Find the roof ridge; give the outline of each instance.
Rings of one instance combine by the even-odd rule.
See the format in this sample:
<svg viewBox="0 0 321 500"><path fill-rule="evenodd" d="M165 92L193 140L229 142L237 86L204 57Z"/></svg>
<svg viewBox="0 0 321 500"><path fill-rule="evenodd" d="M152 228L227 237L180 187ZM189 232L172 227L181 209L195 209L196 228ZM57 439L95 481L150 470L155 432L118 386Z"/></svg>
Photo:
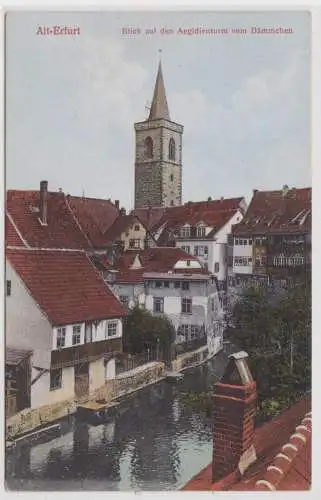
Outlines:
<svg viewBox="0 0 321 500"><path fill-rule="evenodd" d="M69 203L68 195L64 195L64 200L68 209L72 216L75 222L81 233L85 238L89 244L92 249L93 247L92 243L90 240L87 235L84 231L79 221Z"/></svg>
<svg viewBox="0 0 321 500"><path fill-rule="evenodd" d="M30 246L25 238L23 238L23 237L17 226L8 210L6 210L6 215L7 215L10 222L14 228L21 241L26 247L27 248L31 247Z"/></svg>
<svg viewBox="0 0 321 500"><path fill-rule="evenodd" d="M306 445L308 440L311 438L312 424L311 412L305 413L305 415L300 424L295 428L295 432L291 435L288 442L282 446L281 451L275 456L273 461L267 466L266 473L263 478L256 481L254 490L264 491L268 490L272 491L276 490L292 466L294 461L299 454L299 453Z"/></svg>

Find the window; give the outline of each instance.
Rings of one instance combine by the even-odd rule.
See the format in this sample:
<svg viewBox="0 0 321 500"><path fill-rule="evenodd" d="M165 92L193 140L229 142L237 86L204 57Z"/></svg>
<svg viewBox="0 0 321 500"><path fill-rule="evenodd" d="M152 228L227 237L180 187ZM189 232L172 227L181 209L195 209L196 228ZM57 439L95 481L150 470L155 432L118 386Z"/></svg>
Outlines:
<svg viewBox="0 0 321 500"><path fill-rule="evenodd" d="M153 300L153 312L158 313L163 313L164 311L164 298L156 297L154 297Z"/></svg>
<svg viewBox="0 0 321 500"><path fill-rule="evenodd" d="M184 238L190 237L190 227L188 226L186 226L181 228L180 233L181 237Z"/></svg>
<svg viewBox="0 0 321 500"><path fill-rule="evenodd" d="M163 285L164 283L164 288L169 288L170 286L170 282L168 281L164 281Z"/></svg>
<svg viewBox="0 0 321 500"><path fill-rule="evenodd" d="M240 244L239 243L239 239L237 238L235 238L234 243L236 245Z"/></svg>
<svg viewBox="0 0 321 500"><path fill-rule="evenodd" d="M174 288L178 289L179 288L181 287L181 283L179 281L175 281L174 284Z"/></svg>
<svg viewBox="0 0 321 500"><path fill-rule="evenodd" d="M175 141L172 137L169 142L169 151L168 153L169 159L175 161L176 153Z"/></svg>
<svg viewBox="0 0 321 500"><path fill-rule="evenodd" d="M234 265L237 266L248 266L252 264L252 257L240 256L242 257L234 257Z"/></svg>
<svg viewBox="0 0 321 500"><path fill-rule="evenodd" d="M129 247L132 248L140 248L140 239L130 239L129 242Z"/></svg>
<svg viewBox="0 0 321 500"><path fill-rule="evenodd" d="M195 246L194 250L194 254L195 256L199 256L207 258L208 254L208 247L206 246Z"/></svg>
<svg viewBox="0 0 321 500"><path fill-rule="evenodd" d="M107 335L108 337L112 337L117 335L117 321L112 321L114 322L109 322L107 325Z"/></svg>
<svg viewBox="0 0 321 500"><path fill-rule="evenodd" d="M174 178L173 174L171 174L170 177L170 181L173 182Z"/></svg>
<svg viewBox="0 0 321 500"><path fill-rule="evenodd" d="M249 239L249 245L252 245L252 239Z"/></svg>
<svg viewBox="0 0 321 500"><path fill-rule="evenodd" d="M182 305L182 313L188 313L188 314L192 313L192 299L190 298L182 298L181 307Z"/></svg>
<svg viewBox="0 0 321 500"><path fill-rule="evenodd" d="M162 282L160 281L156 281L155 284L155 288L162 288Z"/></svg>
<svg viewBox="0 0 321 500"><path fill-rule="evenodd" d="M197 229L197 236L200 237L204 237L205 235L205 226L199 226Z"/></svg>
<svg viewBox="0 0 321 500"><path fill-rule="evenodd" d="M153 156L153 142L150 136L145 139L144 146L144 154L145 158L152 158Z"/></svg>
<svg viewBox="0 0 321 500"><path fill-rule="evenodd" d="M140 229L140 227L138 224L134 226L134 230L137 231L141 230Z"/></svg>
<svg viewBox="0 0 321 500"><path fill-rule="evenodd" d="M182 282L182 290L190 290L190 283L188 282Z"/></svg>
<svg viewBox="0 0 321 500"><path fill-rule="evenodd" d="M215 262L214 267L214 272L217 273L219 272L219 263L217 262Z"/></svg>
<svg viewBox="0 0 321 500"><path fill-rule="evenodd" d="M65 346L66 332L66 328L64 327L62 327L57 329L57 349L61 348Z"/></svg>
<svg viewBox="0 0 321 500"><path fill-rule="evenodd" d="M200 330L198 325L191 325L191 334L190 336L191 340L192 340L198 337L199 336L199 332Z"/></svg>
<svg viewBox="0 0 321 500"><path fill-rule="evenodd" d="M182 246L181 249L187 253L190 254L190 246Z"/></svg>
<svg viewBox="0 0 321 500"><path fill-rule="evenodd" d="M213 312L215 309L215 300L212 296L211 301L211 308Z"/></svg>
<svg viewBox="0 0 321 500"><path fill-rule="evenodd" d="M72 344L75 345L80 344L81 340L81 325L74 325L73 328L72 340Z"/></svg>
<svg viewBox="0 0 321 500"><path fill-rule="evenodd" d="M122 295L118 297L120 298L119 299L121 303L124 306L122 307L128 308L129 306L129 297L127 296Z"/></svg>
<svg viewBox="0 0 321 500"><path fill-rule="evenodd" d="M179 336L184 338L182 339L187 343L189 331L189 325L185 324L182 324L178 329L178 335L181 335Z"/></svg>
<svg viewBox="0 0 321 500"><path fill-rule="evenodd" d="M11 296L11 280L7 280L6 283L6 295L7 297Z"/></svg>
<svg viewBox="0 0 321 500"><path fill-rule="evenodd" d="M255 258L255 265L258 266L264 266L266 263L266 256L262 255L257 255Z"/></svg>
<svg viewBox="0 0 321 500"><path fill-rule="evenodd" d="M62 368L58 368L60 369L51 370L50 373L50 390L56 390L61 388L62 386Z"/></svg>
<svg viewBox="0 0 321 500"><path fill-rule="evenodd" d="M203 266L206 271L208 271L208 263L206 262L202 264L204 265Z"/></svg>

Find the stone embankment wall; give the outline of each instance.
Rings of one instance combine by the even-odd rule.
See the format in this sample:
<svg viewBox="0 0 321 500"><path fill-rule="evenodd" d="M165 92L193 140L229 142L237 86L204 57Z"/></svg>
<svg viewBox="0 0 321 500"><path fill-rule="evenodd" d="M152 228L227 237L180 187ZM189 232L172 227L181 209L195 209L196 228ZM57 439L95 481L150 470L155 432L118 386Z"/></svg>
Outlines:
<svg viewBox="0 0 321 500"><path fill-rule="evenodd" d="M105 385L94 391L90 395L77 400L71 399L51 405L42 406L34 409L28 408L9 418L6 422L6 435L7 439L13 439L18 436L36 429L44 425L69 415L75 412L78 404L87 401L99 399L104 399L108 402L139 389L151 383L155 383L165 375L165 368L164 363L158 362L149 363L129 372L124 373L112 380L107 381Z"/></svg>
<svg viewBox="0 0 321 500"><path fill-rule="evenodd" d="M207 346L203 346L197 350L179 355L172 363L172 371L178 372L187 368L193 366L203 363L207 358L209 353Z"/></svg>

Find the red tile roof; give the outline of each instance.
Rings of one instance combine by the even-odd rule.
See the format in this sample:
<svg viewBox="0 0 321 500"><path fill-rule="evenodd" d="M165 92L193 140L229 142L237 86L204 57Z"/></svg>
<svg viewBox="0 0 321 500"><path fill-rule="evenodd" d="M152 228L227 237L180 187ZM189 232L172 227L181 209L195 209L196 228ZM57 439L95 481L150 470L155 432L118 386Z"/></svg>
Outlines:
<svg viewBox="0 0 321 500"><path fill-rule="evenodd" d="M6 215L5 224L6 222L5 231L5 238L6 244L7 246L18 247L25 247L25 245L11 222L8 216L9 215Z"/></svg>
<svg viewBox="0 0 321 500"><path fill-rule="evenodd" d="M91 243L94 248L98 248L105 245L106 241L105 234L108 229L112 226L119 215L119 211L113 203L109 200L70 196L72 195L66 195L66 200L78 222L82 230Z"/></svg>
<svg viewBox="0 0 321 500"><path fill-rule="evenodd" d="M105 283L85 253L74 251L63 251L11 250L7 249L6 255L15 270L22 280L34 299L48 318L52 325L63 325L86 321L120 317L125 315L124 309Z"/></svg>
<svg viewBox="0 0 321 500"><path fill-rule="evenodd" d="M296 189L294 188L287 191L257 191L253 193L253 196L247 211L241 222L233 228L233 235L240 235L274 233L289 233L303 233L311 231L311 205L312 189L308 188Z"/></svg>
<svg viewBox="0 0 321 500"><path fill-rule="evenodd" d="M9 190L7 193L7 210L19 231L26 242L30 247L37 248L83 249L90 249L90 244L80 230L72 214L66 204L64 194L48 192L48 225L42 225L39 221L39 191L27 191Z"/></svg>
<svg viewBox="0 0 321 500"><path fill-rule="evenodd" d="M162 208L148 208L136 209L132 212L139 217L145 224L148 229L155 233L162 225L166 224L167 230L173 230L186 223L194 224L202 220L207 224L215 226L217 232L226 222L230 218L220 217L230 211L230 217L239 209L243 202L244 198L234 198L195 202L188 202L181 206Z"/></svg>
<svg viewBox="0 0 321 500"><path fill-rule="evenodd" d="M212 463L205 468L184 487L184 491L220 491L250 491L262 489L267 490L272 489L261 483L257 484L257 481L269 481L276 490L306 490L310 488L311 482L311 419L307 414L311 408L311 398L307 396L271 421L256 429L254 436L254 446L256 451L257 459L245 472L243 477L236 471L217 483L212 484ZM304 438L292 436L297 433L302 434ZM288 443L294 444L298 451L295 451ZM283 473L278 472L274 467L281 469ZM301 425L305 426L308 430L302 429ZM289 459L281 457L285 454Z"/></svg>
<svg viewBox="0 0 321 500"><path fill-rule="evenodd" d="M143 282L143 273L155 273L182 272L182 269L176 268L174 271L174 266L181 260L186 260L199 262L199 260L191 256L179 248L169 247L157 247L153 248L149 248L143 251L134 252L130 251L124 252L112 268L118 271L116 275L116 282L121 283L139 283ZM184 274L190 274L192 273L203 274L209 277L209 273L203 268L199 269L188 269L184 268ZM143 267L136 269L131 269L131 267L137 255L138 256Z"/></svg>

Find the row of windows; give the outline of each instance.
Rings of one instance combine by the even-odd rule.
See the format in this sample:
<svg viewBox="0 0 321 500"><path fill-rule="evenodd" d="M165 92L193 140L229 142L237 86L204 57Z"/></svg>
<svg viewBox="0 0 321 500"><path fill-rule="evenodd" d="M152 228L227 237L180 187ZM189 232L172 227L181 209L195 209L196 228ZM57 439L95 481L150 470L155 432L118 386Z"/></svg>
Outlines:
<svg viewBox="0 0 321 500"><path fill-rule="evenodd" d="M240 256L242 257L234 257L234 265L237 266L248 266L252 264L252 257Z"/></svg>
<svg viewBox="0 0 321 500"><path fill-rule="evenodd" d="M201 337L205 335L205 330L203 326L195 325L181 324L183 325L180 325L177 331L178 335L185 338L186 340L189 339L193 340L193 339Z"/></svg>
<svg viewBox="0 0 321 500"><path fill-rule="evenodd" d="M145 158L153 158L154 154L153 148L153 141L151 137L147 137L145 140L144 145L144 154ZM168 158L173 161L175 161L176 157L176 147L175 142L173 138L171 138L169 142L168 151Z"/></svg>
<svg viewBox="0 0 321 500"><path fill-rule="evenodd" d="M274 266L280 266L278 267L286 266L290 266L303 265L304 263L304 258L303 256L299 256L287 257L283 255L278 256L273 258L273 262Z"/></svg>
<svg viewBox="0 0 321 500"><path fill-rule="evenodd" d="M184 238L188 238L191 237L191 227L187 226L180 228L180 236ZM196 236L199 237L204 237L206 234L206 230L205 226L198 226L196 230Z"/></svg>
<svg viewBox="0 0 321 500"><path fill-rule="evenodd" d="M57 328L56 346L58 350L66 346L66 327ZM81 344L81 325L73 325L72 330L72 345L75 346ZM105 338L113 337L117 335L117 321L107 323L107 328L105 332ZM90 338L86 337L86 341L91 341L91 334Z"/></svg>
<svg viewBox="0 0 321 500"><path fill-rule="evenodd" d="M181 289L186 291L190 290L190 282L184 281L180 282L180 281L169 282L171 281L156 281L151 283L151 286L155 288L171 288L171 284L173 283L174 288L177 289Z"/></svg>
<svg viewBox="0 0 321 500"><path fill-rule="evenodd" d="M164 313L164 298L162 297L154 297L153 300L153 312L156 313ZM181 313L190 314L192 313L192 299L190 298L182 298L181 301Z"/></svg>
<svg viewBox="0 0 321 500"><path fill-rule="evenodd" d="M234 244L237 245L252 245L252 239L245 239L239 238L235 238L234 240Z"/></svg>

